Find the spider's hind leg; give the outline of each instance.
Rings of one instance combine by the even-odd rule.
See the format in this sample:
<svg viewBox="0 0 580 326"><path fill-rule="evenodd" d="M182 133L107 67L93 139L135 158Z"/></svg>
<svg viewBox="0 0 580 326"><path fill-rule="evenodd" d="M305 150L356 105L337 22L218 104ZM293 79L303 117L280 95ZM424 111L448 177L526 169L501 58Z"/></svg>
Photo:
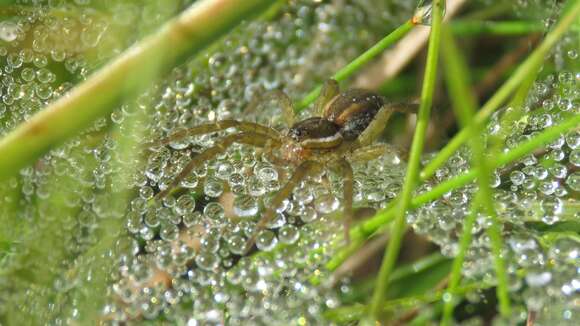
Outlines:
<svg viewBox="0 0 580 326"><path fill-rule="evenodd" d="M156 141L146 144L147 148L163 146L184 138L193 136L206 134L223 130L230 128L235 128L243 132L262 134L267 137L272 138L278 138L280 134L275 129L255 123L229 119L227 120L223 120L212 123L203 124L190 128L178 131L158 141Z"/></svg>
<svg viewBox="0 0 580 326"><path fill-rule="evenodd" d="M156 199L160 199L166 196L174 189L178 186L180 182L188 176L195 167L206 161L211 159L217 155L226 151L232 144L237 143L251 145L258 147L263 147L271 143L279 144L279 138L271 138L259 133L253 132L242 132L227 136L217 141L215 145L194 156L189 163L183 169L172 181L167 187L167 188L158 193L154 198Z"/></svg>

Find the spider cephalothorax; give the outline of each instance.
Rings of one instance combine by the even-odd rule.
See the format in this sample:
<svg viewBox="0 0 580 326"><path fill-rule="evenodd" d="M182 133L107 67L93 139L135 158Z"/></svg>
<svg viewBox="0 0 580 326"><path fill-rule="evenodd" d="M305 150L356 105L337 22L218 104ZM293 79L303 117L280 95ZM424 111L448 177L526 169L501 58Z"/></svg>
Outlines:
<svg viewBox="0 0 580 326"><path fill-rule="evenodd" d="M234 143L250 145L263 148L265 153L275 161L295 165L294 172L285 185L275 195L257 225L253 236L248 239L246 250L251 248L257 235L275 215L277 207L292 194L293 189L312 171L322 168L336 168L342 175L343 185L343 212L346 231L352 217L353 187L353 172L349 161L367 161L383 154L388 146L384 144L373 144L383 131L390 116L395 111L411 112L416 109L414 105L388 103L379 95L366 90L354 89L341 92L336 81L330 80L325 83L315 107L317 116L294 123L294 110L291 102L287 95L279 91L271 92L266 96L275 98L281 103L289 129L285 135L273 128L255 123L232 120L224 120L213 123L205 124L175 133L167 138L153 144L155 146L168 144L183 137L205 134L235 127L239 132L224 137L217 141L214 146L209 148L195 156L170 184L156 195L156 199L165 197L185 179L195 167L221 153ZM344 235L348 238L348 232Z"/></svg>
<svg viewBox="0 0 580 326"><path fill-rule="evenodd" d="M341 145L343 141L343 137L340 131L342 128L333 122L322 117L313 117L295 123L288 131L286 139L281 147L282 157L283 159L294 163L303 161L315 154L319 154L323 151L327 151Z"/></svg>

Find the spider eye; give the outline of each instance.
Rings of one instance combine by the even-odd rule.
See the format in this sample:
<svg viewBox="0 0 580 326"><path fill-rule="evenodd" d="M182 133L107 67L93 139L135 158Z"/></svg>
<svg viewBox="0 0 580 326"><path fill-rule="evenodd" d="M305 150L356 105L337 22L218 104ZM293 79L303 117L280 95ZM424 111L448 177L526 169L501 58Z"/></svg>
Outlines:
<svg viewBox="0 0 580 326"><path fill-rule="evenodd" d="M292 138L294 140L298 142L301 138L302 136L302 132L300 129L293 127L288 131L288 136Z"/></svg>

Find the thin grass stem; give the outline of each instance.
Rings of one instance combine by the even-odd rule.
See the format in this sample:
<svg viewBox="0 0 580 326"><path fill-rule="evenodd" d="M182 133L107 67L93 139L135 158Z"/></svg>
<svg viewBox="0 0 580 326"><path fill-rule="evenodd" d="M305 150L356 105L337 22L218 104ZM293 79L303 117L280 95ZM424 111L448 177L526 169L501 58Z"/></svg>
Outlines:
<svg viewBox="0 0 580 326"><path fill-rule="evenodd" d="M432 17L432 27L430 37L424 81L421 96L421 100L416 127L414 135L403 189L399 197L399 202L395 219L391 230L389 243L386 249L382 264L378 275L375 289L370 306L370 313L375 320L379 320L382 313L382 308L390 277L398 256L402 239L406 229L405 214L408 208L412 198L412 193L417 182L420 166L420 161L423 150L427 128L429 123L431 109L437 74L440 33L442 18L442 9L445 1L437 0L433 2Z"/></svg>
<svg viewBox="0 0 580 326"><path fill-rule="evenodd" d="M421 304L433 303L441 300L445 293L444 289L423 294L402 298L387 301L383 303L382 308L383 311L391 311L395 309L400 309L416 307ZM325 311L324 316L330 320L341 323L346 323L352 321L360 320L368 310L368 306L360 304L355 304L357 305L345 306ZM479 289L480 290L486 289L491 287L491 285L480 282L474 282L457 288L456 292L459 296Z"/></svg>
<svg viewBox="0 0 580 326"><path fill-rule="evenodd" d="M503 244L500 226L493 202L490 181L491 170L489 166L488 158L485 153L484 145L479 136L483 131L483 126L475 122L473 118L476 111L476 100L470 89L470 80L467 65L456 44L449 28L443 27L442 38L444 43L443 50L445 77L448 86L449 94L454 112L458 116L463 129L467 129L468 133L472 135L470 143L473 154L472 165L477 168L480 199L487 214L492 222L487 231L491 241L496 273L498 282L497 293L500 305L500 312L505 317L509 315L510 305L505 264L501 255Z"/></svg>

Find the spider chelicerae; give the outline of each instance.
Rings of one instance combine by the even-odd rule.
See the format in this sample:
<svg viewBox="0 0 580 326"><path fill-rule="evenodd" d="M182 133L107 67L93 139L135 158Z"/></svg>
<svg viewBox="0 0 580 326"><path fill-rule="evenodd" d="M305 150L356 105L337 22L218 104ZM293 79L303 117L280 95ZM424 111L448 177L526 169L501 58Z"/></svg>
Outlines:
<svg viewBox="0 0 580 326"><path fill-rule="evenodd" d="M322 169L332 169L341 172L343 185L343 214L345 237L348 241L349 228L353 215L353 170L350 162L365 162L379 157L389 150L389 145L374 143L384 130L392 112L415 113L418 105L409 103L390 103L383 97L371 91L360 89L351 89L341 92L337 81L330 79L324 83L319 96L314 105L315 116L295 122L294 108L291 99L282 91L272 91L261 97L260 101L268 98L277 100L281 105L285 122L290 129L284 134L268 126L256 123L234 120L222 120L179 131L159 141L150 144L151 147L163 146L186 137L211 133L233 128L238 131L218 139L215 144L196 155L170 183L169 185L155 196L156 200L166 197L199 165L224 152L234 143L244 144L261 148L270 160L279 164L288 164L296 168L288 180L274 196L257 224L252 236L247 240L245 252L248 252L254 244L257 235L275 217L277 208L292 194L293 190L306 176Z"/></svg>

